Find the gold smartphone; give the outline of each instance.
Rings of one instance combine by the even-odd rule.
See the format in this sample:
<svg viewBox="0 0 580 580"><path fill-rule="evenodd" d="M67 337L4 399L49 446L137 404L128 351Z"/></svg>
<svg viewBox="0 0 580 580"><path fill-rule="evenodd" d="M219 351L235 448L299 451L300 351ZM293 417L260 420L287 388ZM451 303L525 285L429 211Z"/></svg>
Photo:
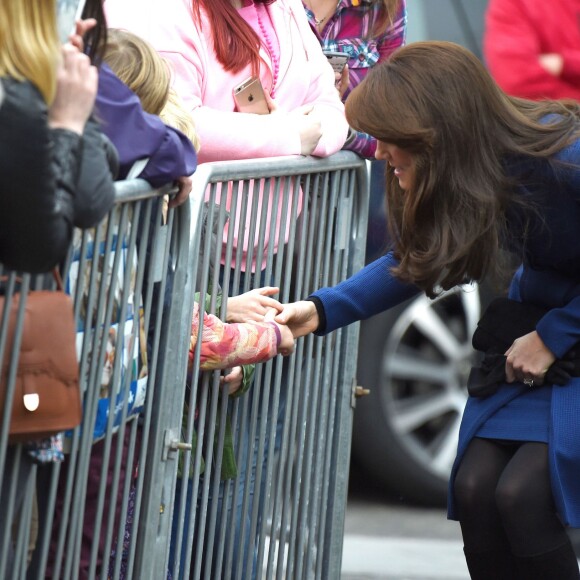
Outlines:
<svg viewBox="0 0 580 580"><path fill-rule="evenodd" d="M259 78L255 77L250 77L232 90L237 112L260 114L268 114L270 113L262 85Z"/></svg>

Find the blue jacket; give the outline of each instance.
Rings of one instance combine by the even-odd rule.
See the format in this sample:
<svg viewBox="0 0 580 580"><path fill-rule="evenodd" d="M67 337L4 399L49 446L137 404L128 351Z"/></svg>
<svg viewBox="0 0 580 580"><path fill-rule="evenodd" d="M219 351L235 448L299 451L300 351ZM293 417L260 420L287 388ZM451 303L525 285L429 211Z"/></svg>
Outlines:
<svg viewBox="0 0 580 580"><path fill-rule="evenodd" d="M580 141L576 141L557 154L555 163L533 160L521 160L508 163L509 171L520 184L518 192L536 205L537 211L531 215L526 241L522 244L524 221L521 208L508 210L507 217L510 235L509 248L519 253L523 263L511 283L510 297L551 308L535 328L546 345L557 357L564 355L580 338ZM580 377L565 386L552 388L549 451L552 488L559 514L564 522L580 528ZM417 288L394 279L389 269L397 262L390 252L344 282L332 288L324 288L313 294L323 306L327 325L318 332L324 334L358 320L364 319L398 304L419 292ZM455 475L467 445L482 424L501 406L527 390L521 383L505 384L495 395L485 399L468 399L460 430L457 456L450 479L449 518L456 518L452 489Z"/></svg>

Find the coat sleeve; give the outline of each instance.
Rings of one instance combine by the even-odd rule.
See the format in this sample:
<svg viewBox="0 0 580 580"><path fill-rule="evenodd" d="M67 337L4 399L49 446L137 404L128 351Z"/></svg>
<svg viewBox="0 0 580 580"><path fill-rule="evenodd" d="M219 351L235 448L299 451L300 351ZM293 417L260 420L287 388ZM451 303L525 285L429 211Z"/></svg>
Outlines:
<svg viewBox="0 0 580 580"><path fill-rule="evenodd" d="M274 156L299 155L301 148L300 138L293 119L286 114L260 115L230 111L211 107L212 103L206 103L203 96L204 78L204 60L194 47L195 39L193 37L187 51L183 53L171 51L160 51L164 58L170 62L174 76L174 87L193 116L201 144L199 155L200 162L261 158Z"/></svg>
<svg viewBox="0 0 580 580"><path fill-rule="evenodd" d="M397 264L392 252L376 260L346 280L333 287L322 288L311 295L324 309L325 324L319 328L316 334L323 335L357 321L363 320L391 308L420 293L419 289L414 285L402 283L392 275L391 268Z"/></svg>
<svg viewBox="0 0 580 580"><path fill-rule="evenodd" d="M307 96L304 100L304 104L314 104L314 112L320 117L322 126L322 136L312 154L314 156L325 157L337 152L342 148L346 140L348 132L348 125L344 112L344 106L341 101L335 86L335 77L332 68L322 50L319 42L311 28L305 11L299 1L299 8L293 8L296 23L299 28L303 44L312 65L310 69L316 72L311 80Z"/></svg>
<svg viewBox="0 0 580 580"><path fill-rule="evenodd" d="M118 170L118 159L116 151L106 136L102 133L98 124L93 118L87 122L83 135L83 143L80 173L74 199L74 226L82 228L94 227L104 218L111 208L115 198L114 179Z"/></svg>
<svg viewBox="0 0 580 580"><path fill-rule="evenodd" d="M542 318L536 326L536 330L544 343L558 358L562 357L570 348L580 341L580 297L576 297L568 302L565 306L550 310ZM559 152L555 158L564 165L558 167L558 178L566 183L566 189L574 198L576 203L580 203L580 170L578 166L580 158L580 139Z"/></svg>
<svg viewBox="0 0 580 580"><path fill-rule="evenodd" d="M0 232L0 260L7 268L34 273L47 272L65 257L71 240L74 216L74 198L82 151L82 138L75 133L61 129L49 130L47 108L39 92L32 84L4 78L2 82L5 94L0 110L0 214L5 217Z"/></svg>

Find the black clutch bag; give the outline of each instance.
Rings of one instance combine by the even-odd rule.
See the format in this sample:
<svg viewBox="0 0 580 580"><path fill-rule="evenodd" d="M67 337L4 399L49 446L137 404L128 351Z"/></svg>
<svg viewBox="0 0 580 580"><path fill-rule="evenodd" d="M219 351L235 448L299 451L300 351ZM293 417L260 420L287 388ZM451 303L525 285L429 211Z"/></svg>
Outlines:
<svg viewBox="0 0 580 580"><path fill-rule="evenodd" d="M486 397L496 392L500 384L505 382L505 353L517 338L534 331L539 320L547 313L548 309L502 297L494 299L486 309L473 335L472 342L474 349L483 353L483 357L479 365L472 367L468 380L467 389L470 395L476 397ZM564 385L574 376L580 376L580 349L574 347L561 359L556 360L549 368L544 379L544 384Z"/></svg>
<svg viewBox="0 0 580 580"><path fill-rule="evenodd" d="M484 352L493 352L502 354L507 351L514 341L518 338L535 330L537 323L547 313L548 309L506 298L496 298L488 306L479 322L472 339L472 344L475 349Z"/></svg>

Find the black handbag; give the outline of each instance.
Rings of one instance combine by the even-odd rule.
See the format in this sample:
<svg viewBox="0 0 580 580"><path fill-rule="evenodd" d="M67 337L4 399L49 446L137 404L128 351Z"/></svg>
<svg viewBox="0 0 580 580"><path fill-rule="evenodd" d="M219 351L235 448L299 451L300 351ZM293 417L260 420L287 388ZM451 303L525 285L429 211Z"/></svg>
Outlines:
<svg viewBox="0 0 580 580"><path fill-rule="evenodd" d="M537 323L550 309L501 297L495 299L489 304L477 326L472 339L473 348L484 354L479 365L472 367L467 384L468 393L475 397L486 397L496 392L500 384L505 382L505 353L516 339L535 330ZM544 379L544 384L565 385L572 376L580 376L580 349L574 347L563 357L557 360L549 367Z"/></svg>

